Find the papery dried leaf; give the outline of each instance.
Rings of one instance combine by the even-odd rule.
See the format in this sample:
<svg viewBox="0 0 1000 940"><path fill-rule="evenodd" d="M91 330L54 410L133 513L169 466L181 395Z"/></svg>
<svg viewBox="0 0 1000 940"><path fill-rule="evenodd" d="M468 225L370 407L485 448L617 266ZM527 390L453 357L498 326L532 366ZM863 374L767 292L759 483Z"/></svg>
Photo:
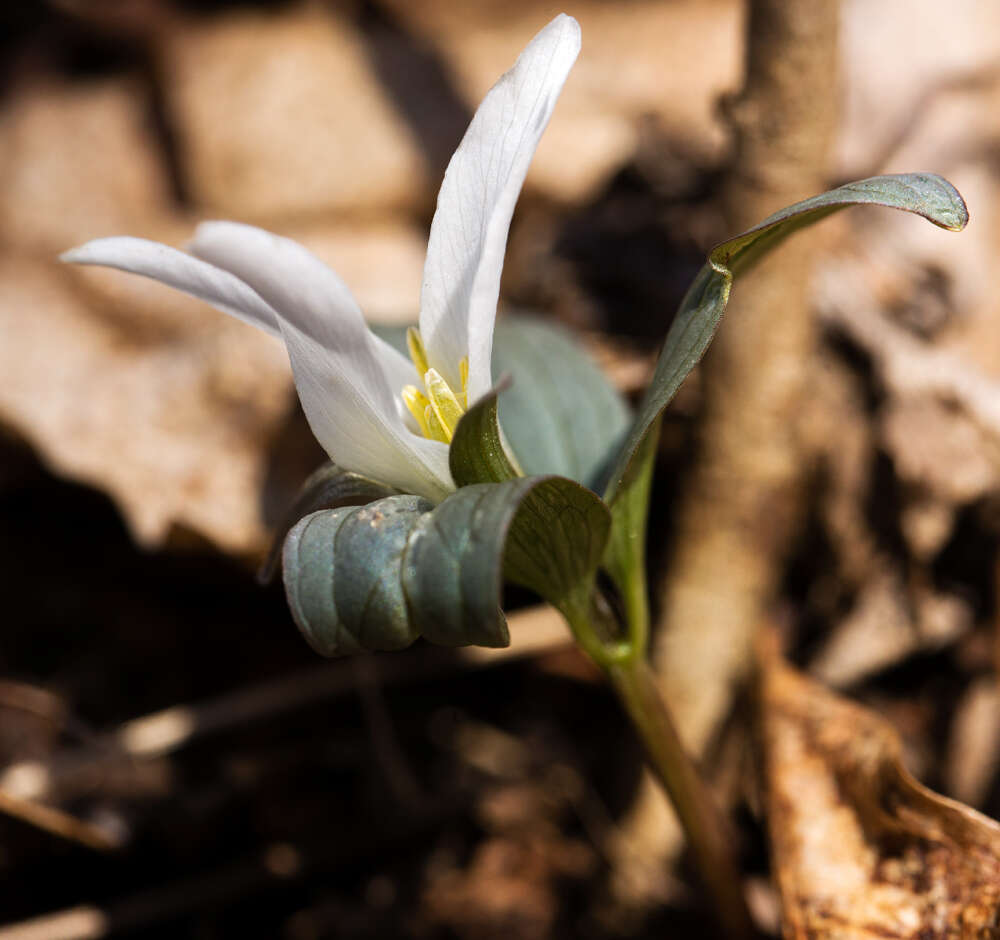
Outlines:
<svg viewBox="0 0 1000 940"><path fill-rule="evenodd" d="M1000 936L1000 825L964 805L935 794L915 781L901 764L899 739L893 728L877 715L834 694L789 667L769 649L761 655L760 682L766 794L776 877L782 900L784 937L797 939L862 940L869 938L979 938Z"/></svg>

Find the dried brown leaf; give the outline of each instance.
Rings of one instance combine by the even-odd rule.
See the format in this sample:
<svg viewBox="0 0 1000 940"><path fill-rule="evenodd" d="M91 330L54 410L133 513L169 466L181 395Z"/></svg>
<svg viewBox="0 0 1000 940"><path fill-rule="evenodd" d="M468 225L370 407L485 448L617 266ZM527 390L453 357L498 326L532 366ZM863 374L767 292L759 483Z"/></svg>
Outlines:
<svg viewBox="0 0 1000 940"><path fill-rule="evenodd" d="M592 199L612 174L632 157L640 143L641 127L650 122L689 142L694 151L719 154L726 148L726 136L717 117L716 102L721 94L732 90L738 82L741 54L741 6L728 0L653 0L639 4L613 4L584 0L567 7L581 24L586 46L563 93L556 113L532 163L526 186L562 201ZM463 99L473 108L538 27L542 16L538 3L484 0L459 4L430 0L420 3L389 0L384 5L413 34L423 39L440 54Z"/></svg>
<svg viewBox="0 0 1000 940"><path fill-rule="evenodd" d="M761 653L760 682L766 793L776 876L782 901L784 937L799 940L806 938L882 938L992 937L1000 935L1000 825L958 802L939 796L918 783L901 765L900 742L895 730L879 716L836 695L790 668L769 648Z"/></svg>
<svg viewBox="0 0 1000 940"><path fill-rule="evenodd" d="M243 12L192 22L158 36L157 47L167 114L176 133L181 170L194 201L220 214L261 221L289 215L317 217L330 212L356 212L419 207L425 197L425 166L416 144L379 83L366 57L361 36L347 18L313 5L275 14Z"/></svg>

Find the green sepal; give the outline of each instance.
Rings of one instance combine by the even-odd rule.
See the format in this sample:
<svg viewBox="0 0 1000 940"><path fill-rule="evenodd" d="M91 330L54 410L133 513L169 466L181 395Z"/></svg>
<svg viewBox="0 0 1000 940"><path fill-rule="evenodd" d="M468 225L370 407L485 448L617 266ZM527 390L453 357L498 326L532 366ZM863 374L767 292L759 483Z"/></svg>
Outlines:
<svg viewBox="0 0 1000 940"><path fill-rule="evenodd" d="M515 478L521 475L506 451L497 416L499 394L510 386L510 378L504 377L497 386L473 405L460 419L449 449L449 467L456 486L463 487L477 483L500 482Z"/></svg>
<svg viewBox="0 0 1000 940"><path fill-rule="evenodd" d="M295 501L276 530L267 557L259 569L257 577L261 583L269 583L274 577L286 537L295 524L306 515L324 509L332 509L344 506L360 506L381 498L400 493L396 489L356 473L345 470L332 463L326 463L311 474L300 489Z"/></svg>
<svg viewBox="0 0 1000 940"><path fill-rule="evenodd" d="M611 472L605 494L606 501L613 504L623 484L627 484L635 472L631 465L647 434L712 340L727 303L734 276L749 269L754 263L794 232L851 205L870 204L913 212L948 230L962 230L969 217L962 197L949 182L934 174L906 174L876 177L846 185L780 210L753 228L717 246L687 292L668 333L651 384Z"/></svg>

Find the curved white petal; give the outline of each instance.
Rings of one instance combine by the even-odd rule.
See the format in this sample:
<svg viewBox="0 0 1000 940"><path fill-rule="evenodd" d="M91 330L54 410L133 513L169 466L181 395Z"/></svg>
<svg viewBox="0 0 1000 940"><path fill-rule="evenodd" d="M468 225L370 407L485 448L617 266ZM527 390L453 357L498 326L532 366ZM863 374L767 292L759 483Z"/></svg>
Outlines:
<svg viewBox="0 0 1000 940"><path fill-rule="evenodd" d="M250 225L226 221L209 221L198 224L193 240L185 247L195 256L230 273L251 287L284 317L304 332L332 348L339 342L361 342L369 333L359 306L347 286L335 272L301 244Z"/></svg>
<svg viewBox="0 0 1000 940"><path fill-rule="evenodd" d="M372 334L372 338L380 364L390 388L396 390L400 389L406 385L422 385L422 380L410 359L389 343L376 334Z"/></svg>
<svg viewBox="0 0 1000 940"><path fill-rule="evenodd" d="M422 387L422 380L411 360L377 334L372 333L372 338L376 348L378 357L390 389L400 390L409 385ZM396 409L404 424L412 433L422 436L419 426L405 405L401 395L397 394L395 400Z"/></svg>
<svg viewBox="0 0 1000 940"><path fill-rule="evenodd" d="M121 236L96 239L62 254L59 260L69 263L106 266L148 277L204 300L222 311L280 337L280 331L275 313L267 303L245 283L230 273L169 246L139 238Z"/></svg>
<svg viewBox="0 0 1000 940"><path fill-rule="evenodd" d="M448 465L448 445L418 436L407 429L395 407L390 415L376 414L366 388L341 372L332 364L329 350L288 321L282 325L297 390L306 416L316 438L338 465L392 485L405 492L419 494L438 502L454 489Z"/></svg>
<svg viewBox="0 0 1000 940"><path fill-rule="evenodd" d="M491 385L490 359L502 264L511 217L531 159L580 48L580 30L576 20L563 14L557 17L530 42L511 69L492 88L477 111L446 172L431 229L421 298L420 327L430 362L454 388L460 387L459 360L468 354L470 402L485 393Z"/></svg>
<svg viewBox="0 0 1000 940"><path fill-rule="evenodd" d="M370 332L355 299L335 272L298 243L250 226L225 221L200 224L190 248L198 257L230 272L253 289L273 308L288 350L301 403L317 440L341 467L366 474L404 490L439 500L453 489L446 446L417 436L406 428L396 403L402 386L390 386L390 380L404 376L412 382L413 366L404 372L405 359L393 350L390 356L385 345Z"/></svg>

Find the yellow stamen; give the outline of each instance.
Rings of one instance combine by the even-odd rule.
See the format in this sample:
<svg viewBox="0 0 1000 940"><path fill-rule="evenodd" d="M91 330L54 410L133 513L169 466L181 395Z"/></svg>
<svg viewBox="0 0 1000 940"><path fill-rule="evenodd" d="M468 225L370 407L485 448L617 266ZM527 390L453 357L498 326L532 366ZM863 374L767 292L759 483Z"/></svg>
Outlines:
<svg viewBox="0 0 1000 940"><path fill-rule="evenodd" d="M428 371L429 365L425 348L418 330L413 327L408 327L406 335L407 344L410 356L416 368L418 374L422 376Z"/></svg>
<svg viewBox="0 0 1000 940"><path fill-rule="evenodd" d="M425 410L424 419L428 429L426 435L429 439L439 441L443 443L450 443L451 438L442 426L432 406L428 404Z"/></svg>
<svg viewBox="0 0 1000 940"><path fill-rule="evenodd" d="M432 437L425 417L425 413L430 404L426 396L415 386L408 385L403 388L401 395L404 403L417 422L423 435L427 437Z"/></svg>
<svg viewBox="0 0 1000 940"><path fill-rule="evenodd" d="M459 364L460 374L462 389L460 400L463 408L467 410L469 405L468 398L468 388L469 366L468 357L463 357Z"/></svg>
<svg viewBox="0 0 1000 940"><path fill-rule="evenodd" d="M424 382L428 397L435 414L447 437L447 442L451 441L459 421L464 413L464 409L447 383L435 369L428 369L424 376Z"/></svg>
<svg viewBox="0 0 1000 940"><path fill-rule="evenodd" d="M414 385L407 385L401 391L402 400L416 421L422 434L429 439L450 443L460 419L468 407L468 357L463 357L459 364L459 370L462 386L461 392L456 395L443 377L436 370L429 367L426 350L419 332L415 327L409 327L406 334L407 344L411 359L418 373L423 378L424 392Z"/></svg>

